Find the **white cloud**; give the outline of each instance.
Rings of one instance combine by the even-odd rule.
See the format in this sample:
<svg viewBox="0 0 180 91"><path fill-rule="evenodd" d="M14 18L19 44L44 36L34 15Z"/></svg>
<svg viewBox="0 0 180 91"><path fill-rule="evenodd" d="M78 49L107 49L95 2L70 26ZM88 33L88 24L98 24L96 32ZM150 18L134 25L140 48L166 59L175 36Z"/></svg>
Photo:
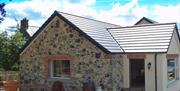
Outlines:
<svg viewBox="0 0 180 91"><path fill-rule="evenodd" d="M18 13L24 16L28 15L27 14L27 12L25 12L25 10L30 9L31 9L36 12L40 12L44 18L45 17L46 17L52 14L52 13L55 9L59 9L61 6L61 2L57 0L51 0L53 1L47 0L34 0L30 1L27 1L19 3L11 3L7 4L6 9L9 10L11 9L14 10L18 11Z"/></svg>
<svg viewBox="0 0 180 91"><path fill-rule="evenodd" d="M124 5L123 5L120 3L115 3L111 9L109 10L102 10L98 11L90 7L88 6L90 5L82 4L83 3L73 4L68 2L64 2L63 5L62 11L66 12L71 13L82 16L90 16L94 18L95 19L103 21L112 23L122 25L126 25L133 24L135 20L134 21L134 16L132 15L132 11L134 8L141 9L138 6L138 1L136 0L131 0L133 1L128 3ZM143 10L142 8L141 10Z"/></svg>
<svg viewBox="0 0 180 91"><path fill-rule="evenodd" d="M141 18L145 16L146 17L154 19L155 21L162 22L179 22L180 24L180 4L172 6L173 5L165 6L156 5L154 6L141 6L138 4L139 0L133 0L127 4L115 3L110 10L95 10L95 8L92 8L92 5L95 4L96 0L78 0L78 3L73 3L69 1L71 0L33 0L31 1L27 1L19 3L11 3L7 4L6 9L7 10L9 15L17 15L22 17L18 19L23 19L21 18L26 17L30 19L30 25L37 26L41 26L44 21L56 10L69 13L78 15L83 16L87 16L92 17L95 19L104 21L124 26L131 25L135 23ZM0 29L4 29L11 25L15 26L17 24L12 17L6 17L5 21L0 25ZM38 18L36 19L31 18L33 17L29 17L29 14L32 14L27 12L27 10L31 10L40 14L40 16L32 15L30 15Z"/></svg>
<svg viewBox="0 0 180 91"><path fill-rule="evenodd" d="M87 5L91 5L95 4L96 0L82 0L82 3L81 4Z"/></svg>
<svg viewBox="0 0 180 91"><path fill-rule="evenodd" d="M63 2L63 3L62 7L63 5L62 10L59 11L61 11L70 13L82 16L86 16L89 15L89 16L93 15L97 15L97 12L93 9L89 7L89 3L88 5L85 3L81 3L75 4L67 2Z"/></svg>
<svg viewBox="0 0 180 91"><path fill-rule="evenodd" d="M111 22L117 24L119 24L123 26L132 25L136 23L137 21L143 17L146 17L154 20L161 23L174 22L180 23L180 4L179 4L172 6L173 5L165 6L156 5L154 6L141 6L139 5L137 0L132 0L132 2L130 2L124 5L122 5L119 3L114 4L114 5L111 10L107 11L101 11L98 15L100 16L93 16L97 19L103 20L104 21Z"/></svg>
<svg viewBox="0 0 180 91"><path fill-rule="evenodd" d="M176 5L172 6L173 5L166 6L162 6L158 5L154 6L154 10L152 11L152 15L155 16L156 16L155 19L160 22L179 22L180 24L180 4Z"/></svg>
<svg viewBox="0 0 180 91"><path fill-rule="evenodd" d="M8 28L10 26L16 26L17 24L14 19L14 18L11 17L17 17L21 16L22 17L17 19L19 20L25 17L29 19L30 19L30 25L37 26L41 26L44 21L55 11L53 10L60 10L62 5L61 6L62 2L58 0L31 0L33 1L28 1L17 3L10 3L5 6L5 9L10 12L7 12L7 16L3 22L0 27L0 30L4 30ZM35 19L31 19L31 17L29 17L29 14L31 14L26 11L28 10L32 10L34 12L40 13L40 16L36 16L39 18ZM33 15L32 15L30 16L37 17Z"/></svg>
<svg viewBox="0 0 180 91"><path fill-rule="evenodd" d="M83 0L78 3L71 3L66 0L62 1L64 0L31 0L33 1L28 1L17 3L10 3L6 5L5 9L11 12L7 12L7 14L11 17L6 17L6 19L1 25L0 30L4 30L5 29L10 25L16 26L16 21L15 23L13 18L10 18L17 15L22 17L20 18L21 20L24 16L25 17L29 19L30 19L30 24L30 25L37 26L41 26L44 21L56 10L70 13L80 15L85 16L89 15L93 13L95 14L97 12L88 6L92 5L97 1L93 0ZM31 11L39 13L42 15L40 16L36 16L40 18L38 19L31 19L32 18L27 16L29 16L29 12L28 14L27 10L33 10ZM34 15L30 15L33 16L34 18Z"/></svg>
<svg viewBox="0 0 180 91"><path fill-rule="evenodd" d="M17 26L17 22L15 20L8 18L7 18L3 21L4 22L0 24L0 32L3 30L8 30L12 28L12 27L16 27Z"/></svg>
<svg viewBox="0 0 180 91"><path fill-rule="evenodd" d="M102 20L108 22L109 22L120 25L124 26L131 25L135 23L136 18L142 17L145 14L147 14L147 10L143 7L139 7L138 5L138 1L136 0L131 0L133 1L128 3L124 5L123 5L120 3L115 3L113 7L111 7L113 8L107 11L99 11L101 12L97 15L99 16L93 16L97 19ZM144 13L142 15L142 12L146 12Z"/></svg>

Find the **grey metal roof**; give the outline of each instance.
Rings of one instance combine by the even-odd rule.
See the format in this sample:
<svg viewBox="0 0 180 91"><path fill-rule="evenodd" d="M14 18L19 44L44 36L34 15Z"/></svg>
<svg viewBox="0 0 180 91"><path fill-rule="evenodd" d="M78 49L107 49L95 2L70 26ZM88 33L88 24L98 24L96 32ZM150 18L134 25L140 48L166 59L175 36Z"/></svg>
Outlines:
<svg viewBox="0 0 180 91"><path fill-rule="evenodd" d="M112 52L122 52L122 50L118 43L114 40L112 36L107 29L107 28L111 28L120 27L120 26L104 22L95 20L82 17L78 16L65 13L59 12L59 13L69 21L76 26L90 37L93 39L109 51Z"/></svg>
<svg viewBox="0 0 180 91"><path fill-rule="evenodd" d="M170 42L173 32L174 28L175 30L175 23L168 23L164 24L155 24L145 25L126 27L116 28L112 28L108 29L115 39L126 53L143 52L167 52Z"/></svg>
<svg viewBox="0 0 180 91"><path fill-rule="evenodd" d="M37 32L36 33L37 27L32 27L27 30L32 30L29 32L27 32L34 36L27 42L25 46L23 47L21 52L25 49L38 34L42 31L45 26L47 26L48 22L50 22L52 18L58 14L58 17L60 14L62 18L71 23L73 23L71 25L75 26L80 30L84 33L90 38L96 42L102 47L112 53L119 53L126 52L124 53L129 53L156 52L167 52L172 37L173 31L176 27L176 23L168 23L160 24L160 23L144 25L140 25L125 27L121 27L118 25L116 25L104 22L86 18L61 12L56 12L55 10L55 13L44 23L42 27L41 26Z"/></svg>

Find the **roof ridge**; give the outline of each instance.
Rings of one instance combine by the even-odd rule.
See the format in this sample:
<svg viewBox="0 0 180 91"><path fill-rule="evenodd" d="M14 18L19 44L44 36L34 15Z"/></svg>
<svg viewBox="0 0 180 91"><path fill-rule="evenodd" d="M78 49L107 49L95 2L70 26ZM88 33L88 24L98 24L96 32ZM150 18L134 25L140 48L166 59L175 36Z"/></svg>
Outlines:
<svg viewBox="0 0 180 91"><path fill-rule="evenodd" d="M176 25L175 21L174 23L161 23L149 24L143 24L139 25L127 26L121 27L111 28L107 28L110 29L115 29L126 28L139 27L151 26L164 25L175 24Z"/></svg>
<svg viewBox="0 0 180 91"><path fill-rule="evenodd" d="M134 25L139 25L139 23L143 20L144 20L150 23L150 24L159 23L155 21L146 17L143 17L137 21Z"/></svg>
<svg viewBox="0 0 180 91"><path fill-rule="evenodd" d="M149 18L145 17L142 18L149 20L147 21L149 21L153 23L158 23L158 22Z"/></svg>
<svg viewBox="0 0 180 91"><path fill-rule="evenodd" d="M86 19L99 22L109 24L117 26L121 26L116 24L115 24L107 22L106 22L99 20L94 19L81 16L77 15L64 12L56 11L61 14L61 13L73 16Z"/></svg>

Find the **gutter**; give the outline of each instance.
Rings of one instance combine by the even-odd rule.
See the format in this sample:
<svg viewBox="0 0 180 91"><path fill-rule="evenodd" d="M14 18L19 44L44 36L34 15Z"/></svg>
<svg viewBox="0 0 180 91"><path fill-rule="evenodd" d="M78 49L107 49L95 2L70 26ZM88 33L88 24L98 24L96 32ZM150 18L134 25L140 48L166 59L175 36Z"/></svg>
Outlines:
<svg viewBox="0 0 180 91"><path fill-rule="evenodd" d="M157 91L157 53L155 53L155 91Z"/></svg>

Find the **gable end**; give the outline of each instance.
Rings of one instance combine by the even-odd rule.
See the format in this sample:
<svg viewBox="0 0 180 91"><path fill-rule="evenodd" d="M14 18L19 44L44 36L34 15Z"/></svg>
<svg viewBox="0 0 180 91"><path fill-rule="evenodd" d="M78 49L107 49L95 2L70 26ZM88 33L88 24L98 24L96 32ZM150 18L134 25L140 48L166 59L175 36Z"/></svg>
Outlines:
<svg viewBox="0 0 180 91"><path fill-rule="evenodd" d="M39 34L40 33L44 30L44 29L52 20L55 16L57 16L72 27L87 39L95 45L106 53L112 53L109 51L97 42L85 33L73 24L60 14L56 11L46 20L46 21L37 31L34 35L30 38L29 39L21 49L18 54L21 55L23 52L31 43Z"/></svg>
<svg viewBox="0 0 180 91"><path fill-rule="evenodd" d="M83 36L95 45L106 53L112 53L110 51L105 48L92 38L88 35L85 33L80 29L68 20L56 11L54 11L58 13L57 16L61 19L72 27L76 30Z"/></svg>
<svg viewBox="0 0 180 91"><path fill-rule="evenodd" d="M144 17L139 20L139 21L134 24L134 25L138 25L142 22L145 21L150 24L158 23L157 22L152 20L145 17Z"/></svg>
<svg viewBox="0 0 180 91"><path fill-rule="evenodd" d="M29 38L25 44L20 50L18 54L21 55L23 52L30 44L39 34L50 22L55 16L57 16L58 13L56 12L54 12L45 22L35 33L32 37Z"/></svg>

